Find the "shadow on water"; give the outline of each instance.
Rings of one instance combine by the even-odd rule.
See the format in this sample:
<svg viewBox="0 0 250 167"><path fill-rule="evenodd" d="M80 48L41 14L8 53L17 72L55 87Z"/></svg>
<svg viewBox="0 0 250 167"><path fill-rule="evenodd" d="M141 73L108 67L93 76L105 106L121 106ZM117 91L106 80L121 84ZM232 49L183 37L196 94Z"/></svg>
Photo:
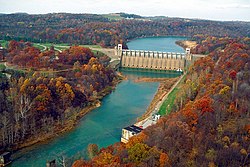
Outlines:
<svg viewBox="0 0 250 167"><path fill-rule="evenodd" d="M182 72L173 71L167 70L156 70L144 69L126 68L120 68L119 71L120 72L128 78L128 79L133 80L140 78L175 78L183 74L182 73Z"/></svg>

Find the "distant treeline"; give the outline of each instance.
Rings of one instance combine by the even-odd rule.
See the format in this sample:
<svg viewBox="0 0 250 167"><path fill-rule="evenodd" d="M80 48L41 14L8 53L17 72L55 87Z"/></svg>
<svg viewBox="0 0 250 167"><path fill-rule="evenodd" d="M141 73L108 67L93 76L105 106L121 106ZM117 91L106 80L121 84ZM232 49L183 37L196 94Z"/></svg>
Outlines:
<svg viewBox="0 0 250 167"><path fill-rule="evenodd" d="M98 44L105 47L114 46L119 43L124 43L128 40L140 37L149 36L161 36L165 35L186 36L192 37L197 34L203 34L220 37L230 36L235 37L250 36L250 23L246 22L225 22L204 20L200 20L176 18L160 17L146 18L136 15L121 13L120 16L124 19L116 20L111 20L108 18L101 15L89 14L78 14L56 13L51 14L39 15L17 14L12 14L0 15L0 39L11 40L11 39L35 42L51 42L60 43L83 44ZM135 18L133 19L126 19L124 18Z"/></svg>

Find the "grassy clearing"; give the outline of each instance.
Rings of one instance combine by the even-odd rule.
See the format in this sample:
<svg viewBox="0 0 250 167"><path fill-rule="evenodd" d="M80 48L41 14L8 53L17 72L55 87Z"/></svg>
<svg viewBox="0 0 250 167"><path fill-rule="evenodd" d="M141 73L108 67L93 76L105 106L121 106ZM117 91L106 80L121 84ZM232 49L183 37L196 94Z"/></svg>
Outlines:
<svg viewBox="0 0 250 167"><path fill-rule="evenodd" d="M34 43L33 46L36 47L41 50L45 50L44 49L43 45L44 46L48 48L51 48L49 47L54 46L55 50L59 50L61 51L69 48L71 46L65 43L60 44L46 43ZM98 45L79 45L79 46L87 48L92 48L92 49L96 48L98 49L102 47ZM101 52L96 50L92 50L92 51L96 57L100 57L104 55L105 54Z"/></svg>
<svg viewBox="0 0 250 167"><path fill-rule="evenodd" d="M0 72L3 72L6 68L7 67L3 64L0 64Z"/></svg>
<svg viewBox="0 0 250 167"><path fill-rule="evenodd" d="M70 47L68 44L64 43L60 44L48 43L39 43L42 45L49 47L53 46L58 47L65 48Z"/></svg>
<svg viewBox="0 0 250 167"><path fill-rule="evenodd" d="M34 44L32 45L40 50L43 50L45 48L42 46L36 44L36 43L32 43Z"/></svg>
<svg viewBox="0 0 250 167"><path fill-rule="evenodd" d="M95 57L99 58L100 57L104 56L105 54L102 52L96 50L92 50L93 54L94 52Z"/></svg>
<svg viewBox="0 0 250 167"><path fill-rule="evenodd" d="M102 16L109 19L110 20L119 20L124 19L119 15L121 14L106 14L102 15Z"/></svg>
<svg viewBox="0 0 250 167"><path fill-rule="evenodd" d="M33 43L33 46L37 48L42 51L43 51L48 48L48 49L52 46L54 46L55 50L57 50L61 51L69 48L70 46L69 44L65 43L58 44L50 43ZM80 46L88 48L92 48L92 49L96 48L97 49L102 48L101 46L97 45L78 45ZM96 50L92 50L92 51L96 57L101 57L105 55L105 54L101 52ZM2 47L7 48L8 42L9 41L4 40L0 40L0 45L1 43Z"/></svg>
<svg viewBox="0 0 250 167"><path fill-rule="evenodd" d="M54 46L55 49L58 50L64 50L69 48L70 46L69 44L63 43L59 44L47 43L37 43L39 44L33 43L35 44L33 45L41 50L45 48L40 45L42 45L48 47L46 48L51 48L49 47ZM101 46L97 45L79 45L79 46L91 48L101 48Z"/></svg>
<svg viewBox="0 0 250 167"><path fill-rule="evenodd" d="M8 41L4 40L0 40L0 45L1 43L2 47L7 48Z"/></svg>
<svg viewBox="0 0 250 167"><path fill-rule="evenodd" d="M49 47L54 46L55 50L64 50L69 48L70 46L69 44L65 43L58 44L50 43L33 43L33 46L39 49L39 50L43 50L47 48L51 48ZM80 46L90 48L98 48L96 49L102 48L101 46L97 45L78 45ZM7 47L9 41L4 40L0 40L0 43L4 48L8 48ZM98 57L100 57L104 55L102 52L96 50L92 50L93 53Z"/></svg>
<svg viewBox="0 0 250 167"><path fill-rule="evenodd" d="M53 47L57 50L63 50L69 48L70 46L69 44L65 43L56 44L52 43L33 43L33 46L41 50L45 49L44 48L43 46L47 46L45 47L50 48L51 46L55 46ZM79 46L91 48L102 48L101 46L97 45L79 45ZM7 48L7 45L9 41L4 40L0 40L0 44L5 48Z"/></svg>
<svg viewBox="0 0 250 167"><path fill-rule="evenodd" d="M163 103L159 110L159 114L162 116L163 115L169 114L171 111L172 107L173 107L176 96L176 95L179 90L178 88L174 88L172 92L168 95L168 97Z"/></svg>
<svg viewBox="0 0 250 167"><path fill-rule="evenodd" d="M101 46L97 45L79 45L83 47L94 48L103 48Z"/></svg>
<svg viewBox="0 0 250 167"><path fill-rule="evenodd" d="M40 45L46 46L47 48L51 48L49 47L54 46L55 50L62 50L66 49L70 47L68 44L60 44L46 43L40 43Z"/></svg>

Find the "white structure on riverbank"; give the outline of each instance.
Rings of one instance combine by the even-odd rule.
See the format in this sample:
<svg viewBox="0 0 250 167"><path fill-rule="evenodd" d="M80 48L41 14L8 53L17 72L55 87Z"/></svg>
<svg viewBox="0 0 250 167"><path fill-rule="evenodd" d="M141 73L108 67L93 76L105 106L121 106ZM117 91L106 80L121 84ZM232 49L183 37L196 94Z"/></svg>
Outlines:
<svg viewBox="0 0 250 167"><path fill-rule="evenodd" d="M128 142L129 138L131 138L131 137L136 135L140 133L143 129L140 127L134 125L130 125L132 126L129 126L125 128L122 129L122 133L121 142L126 143Z"/></svg>
<svg viewBox="0 0 250 167"><path fill-rule="evenodd" d="M159 119L160 119L160 115L159 114L155 114L151 117L149 117L149 118L139 122L134 125L132 125L128 127L122 129L122 133L121 142L123 143L127 143L131 137L136 135L140 133L141 131L149 126L156 124Z"/></svg>
<svg viewBox="0 0 250 167"><path fill-rule="evenodd" d="M152 125L156 124L159 119L160 119L160 115L158 114L154 114L150 117L149 117L146 119L137 123L136 124L136 125L142 127L140 128L144 129Z"/></svg>

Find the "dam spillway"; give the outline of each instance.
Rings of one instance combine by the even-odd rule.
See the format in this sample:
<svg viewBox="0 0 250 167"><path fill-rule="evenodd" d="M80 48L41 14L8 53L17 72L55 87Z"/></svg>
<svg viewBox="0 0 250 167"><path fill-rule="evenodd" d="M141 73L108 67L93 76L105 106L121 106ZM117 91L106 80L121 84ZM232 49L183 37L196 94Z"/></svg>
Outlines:
<svg viewBox="0 0 250 167"><path fill-rule="evenodd" d="M185 66L186 62L186 54L182 53L162 52L149 51L131 50L121 50L120 52L121 58L120 65L121 67L132 68L152 69L157 70L180 70L184 71Z"/></svg>

